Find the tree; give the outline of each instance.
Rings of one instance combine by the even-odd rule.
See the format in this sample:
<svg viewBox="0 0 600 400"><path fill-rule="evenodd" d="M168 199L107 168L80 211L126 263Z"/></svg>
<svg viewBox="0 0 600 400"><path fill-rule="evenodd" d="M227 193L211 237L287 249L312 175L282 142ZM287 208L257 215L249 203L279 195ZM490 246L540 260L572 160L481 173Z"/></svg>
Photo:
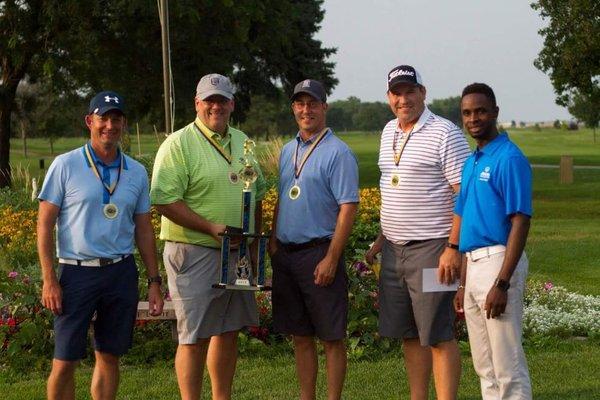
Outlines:
<svg viewBox="0 0 600 400"><path fill-rule="evenodd" d="M568 108L570 113L579 120L584 122L587 127L593 129L593 140L596 144L596 129L599 125L600 121L600 90L597 90L593 95L587 96L577 93L572 97L571 103Z"/></svg>
<svg viewBox="0 0 600 400"><path fill-rule="evenodd" d="M85 98L102 89L116 90L126 98L129 121L143 119L153 121L159 126L162 119L162 73L160 27L155 3L144 0L106 0L99 2L79 0L9 0L0 2L0 188L10 183L9 153L11 131L10 122L14 109L16 88L25 79L32 83L42 80L51 83L53 96L77 95ZM277 97L281 88L289 94L297 82L308 77L321 80L330 91L338 81L333 76L334 64L326 60L336 49L322 47L322 43L313 38L323 17L322 1L266 0L259 2L251 0L179 0L170 3L171 53L176 103L176 125L189 120L193 113L193 99L198 78L206 73L217 72L231 76L237 87L235 121L243 121L253 95L263 95L269 98Z"/></svg>
<svg viewBox="0 0 600 400"><path fill-rule="evenodd" d="M362 103L357 112L352 116L353 128L358 130L367 131L381 131L387 122L394 118L394 116L388 104L381 102L368 102Z"/></svg>
<svg viewBox="0 0 600 400"><path fill-rule="evenodd" d="M600 75L600 3L596 0L538 0L531 5L534 10L538 11L541 17L549 20L549 24L538 32L544 37L544 46L534 63L537 68L549 75L556 94L556 104L568 107L573 104L575 97L582 96L593 102L595 109L600 108L598 92Z"/></svg>
<svg viewBox="0 0 600 400"><path fill-rule="evenodd" d="M442 99L434 99L428 106L430 110L434 113L443 117L453 122L460 127L462 127L462 121L460 109L461 100L461 96L455 96Z"/></svg>

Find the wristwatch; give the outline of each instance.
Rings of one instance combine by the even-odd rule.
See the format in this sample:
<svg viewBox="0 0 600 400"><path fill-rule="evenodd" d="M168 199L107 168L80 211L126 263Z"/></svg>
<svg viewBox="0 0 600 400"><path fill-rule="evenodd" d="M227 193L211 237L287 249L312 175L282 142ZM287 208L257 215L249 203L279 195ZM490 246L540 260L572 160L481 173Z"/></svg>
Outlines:
<svg viewBox="0 0 600 400"><path fill-rule="evenodd" d="M501 279L497 278L494 283L494 286L505 292L507 292L510 287L510 283L508 281Z"/></svg>
<svg viewBox="0 0 600 400"><path fill-rule="evenodd" d="M158 276L150 277L149 276L147 282L148 284L149 287L152 283L158 283L159 287L162 283L162 278L159 274Z"/></svg>
<svg viewBox="0 0 600 400"><path fill-rule="evenodd" d="M447 242L446 247L457 250L459 250L459 246L456 244L450 243L452 242Z"/></svg>

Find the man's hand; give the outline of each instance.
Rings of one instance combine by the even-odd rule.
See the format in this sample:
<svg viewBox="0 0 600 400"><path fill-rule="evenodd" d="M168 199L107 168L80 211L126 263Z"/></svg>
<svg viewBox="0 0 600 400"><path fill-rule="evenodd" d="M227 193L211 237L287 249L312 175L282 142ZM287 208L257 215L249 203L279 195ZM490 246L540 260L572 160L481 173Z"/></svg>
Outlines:
<svg viewBox="0 0 600 400"><path fill-rule="evenodd" d="M330 256L325 256L319 263L315 269L314 274L315 279L314 281L317 286L327 286L331 284L334 280L336 274L337 266L337 261L334 261Z"/></svg>
<svg viewBox="0 0 600 400"><path fill-rule="evenodd" d="M222 224L211 223L210 235L219 243L221 243L223 238L220 234L224 233L226 229L226 225ZM242 240L242 236L229 236L230 240L230 248L234 249L238 248Z"/></svg>
<svg viewBox="0 0 600 400"><path fill-rule="evenodd" d="M149 314L153 316L157 316L161 314L163 310L164 302L162 294L160 289L160 285L156 283L151 283L148 290Z"/></svg>
<svg viewBox="0 0 600 400"><path fill-rule="evenodd" d="M463 287L459 287L456 293L453 301L455 312L458 314L463 314L464 312L464 301L465 291Z"/></svg>
<svg viewBox="0 0 600 400"><path fill-rule="evenodd" d="M50 310L54 315L58 315L62 314L62 290L59 283L56 279L51 279L44 282L42 288L42 296L41 301L44 307Z"/></svg>
<svg viewBox="0 0 600 400"><path fill-rule="evenodd" d="M487 319L500 317L501 314L505 312L507 301L507 292L504 291L495 286L493 286L488 293L485 304L486 316Z"/></svg>
<svg viewBox="0 0 600 400"><path fill-rule="evenodd" d="M383 243L383 237L384 236L380 235L379 236L366 253L365 256L367 263L372 265L375 261L375 257L382 251Z"/></svg>
<svg viewBox="0 0 600 400"><path fill-rule="evenodd" d="M438 276L438 281L443 284L449 285L453 283L456 279L460 278L461 256L460 252L455 249L453 249L446 247L440 257L439 262L437 274Z"/></svg>

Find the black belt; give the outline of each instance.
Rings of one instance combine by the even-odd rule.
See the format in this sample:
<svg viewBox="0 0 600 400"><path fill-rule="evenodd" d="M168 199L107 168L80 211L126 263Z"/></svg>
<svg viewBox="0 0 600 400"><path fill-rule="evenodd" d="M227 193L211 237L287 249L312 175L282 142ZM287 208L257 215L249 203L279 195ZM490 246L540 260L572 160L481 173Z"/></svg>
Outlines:
<svg viewBox="0 0 600 400"><path fill-rule="evenodd" d="M409 246L421 243L426 242L432 239L428 239L426 240L411 240L404 244L403 246Z"/></svg>
<svg viewBox="0 0 600 400"><path fill-rule="evenodd" d="M295 252L311 248L316 247L322 244L329 243L331 240L331 238L323 237L325 238L319 238L313 239L307 242L301 243L292 243L294 242L287 243L283 243L277 239L278 246L282 247L286 252Z"/></svg>

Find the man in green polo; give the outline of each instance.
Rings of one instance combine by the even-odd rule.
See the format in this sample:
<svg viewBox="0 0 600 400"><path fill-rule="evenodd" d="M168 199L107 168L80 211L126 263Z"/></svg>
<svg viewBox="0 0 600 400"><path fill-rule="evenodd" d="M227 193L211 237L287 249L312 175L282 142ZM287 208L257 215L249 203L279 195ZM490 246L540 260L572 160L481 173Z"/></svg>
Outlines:
<svg viewBox="0 0 600 400"><path fill-rule="evenodd" d="M175 367L182 400L200 398L203 371L206 363L210 375L213 399L230 399L237 356L237 339L239 328L258 324L257 310L253 292L215 289L211 286L219 281L221 234L227 225L240 228L243 184L236 174L244 167L240 160L244 154L244 141L248 138L244 133L229 126L228 122L234 107L234 89L228 77L217 74L210 74L202 77L197 86L195 105L197 116L195 121L169 136L160 147L154 165L151 189L151 201L162 216L160 238L166 241L163 257L168 279L169 291L176 311L179 342L175 360ZM256 229L260 231L261 201L265 192L265 181L259 170L259 177L251 187L253 195L251 207L253 211Z"/></svg>

